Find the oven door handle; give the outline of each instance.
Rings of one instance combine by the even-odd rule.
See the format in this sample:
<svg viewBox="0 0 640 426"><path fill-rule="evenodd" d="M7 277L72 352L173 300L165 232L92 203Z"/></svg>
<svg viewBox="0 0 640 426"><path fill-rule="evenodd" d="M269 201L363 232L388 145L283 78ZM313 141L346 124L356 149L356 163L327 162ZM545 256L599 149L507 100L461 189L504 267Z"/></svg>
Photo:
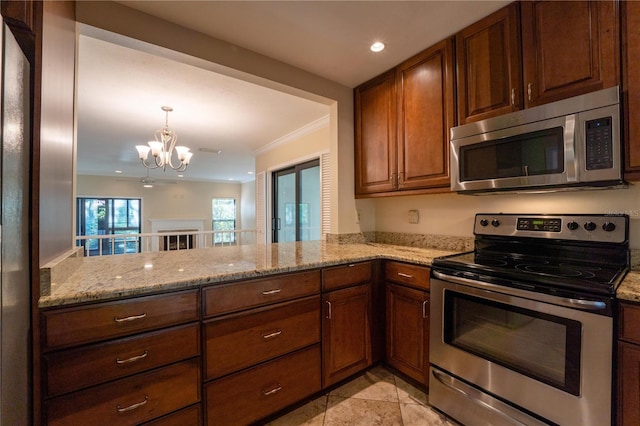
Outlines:
<svg viewBox="0 0 640 426"><path fill-rule="evenodd" d="M606 311L608 307L606 303L600 300L577 299L554 296L542 293L536 293L532 299L531 292L515 288L498 285L473 279L454 276L437 271L432 270L432 274L437 278L442 280L495 292L509 295L546 302L575 309L590 311Z"/></svg>
<svg viewBox="0 0 640 426"><path fill-rule="evenodd" d="M478 394L473 395L469 392L455 386L454 379L446 376L442 373L432 368L431 370L434 378L444 386L460 394L472 402L481 406L508 420L512 424L515 426L526 426L525 424L512 417L495 407L480 399L481 392L477 391L472 388L468 390Z"/></svg>

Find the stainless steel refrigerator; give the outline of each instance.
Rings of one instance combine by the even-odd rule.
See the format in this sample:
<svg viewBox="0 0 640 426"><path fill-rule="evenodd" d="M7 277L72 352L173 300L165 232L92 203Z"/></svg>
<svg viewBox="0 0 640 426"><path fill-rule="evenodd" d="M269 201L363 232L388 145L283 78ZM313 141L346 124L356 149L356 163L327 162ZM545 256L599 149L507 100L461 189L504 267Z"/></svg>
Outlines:
<svg viewBox="0 0 640 426"><path fill-rule="evenodd" d="M3 21L0 33L1 59L0 119L1 123L1 184L0 235L0 298L1 302L0 321L0 397L0 426L27 425L31 423L31 307L29 243L30 179L30 106L31 102L30 77L30 65L10 30Z"/></svg>

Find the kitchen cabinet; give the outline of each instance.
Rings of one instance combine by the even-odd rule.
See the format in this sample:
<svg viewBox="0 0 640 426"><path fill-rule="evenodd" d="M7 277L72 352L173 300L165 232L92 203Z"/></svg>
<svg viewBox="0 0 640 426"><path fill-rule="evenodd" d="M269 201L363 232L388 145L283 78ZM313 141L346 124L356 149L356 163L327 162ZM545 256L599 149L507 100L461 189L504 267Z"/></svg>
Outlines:
<svg viewBox="0 0 640 426"><path fill-rule="evenodd" d="M520 1L521 13L523 65L523 77L525 93L525 107L531 107L614 86L619 85L619 50L618 1Z"/></svg>
<svg viewBox="0 0 640 426"><path fill-rule="evenodd" d="M428 386L429 360L429 267L387 261L385 270L386 288L386 336L387 350L386 363L395 369L424 386Z"/></svg>
<svg viewBox="0 0 640 426"><path fill-rule="evenodd" d="M102 424L137 424L164 416L191 406L199 413L201 373L200 362L199 289L56 309L42 311L44 413L47 425Z"/></svg>
<svg viewBox="0 0 640 426"><path fill-rule="evenodd" d="M356 181L356 195L389 192L395 189L394 181L397 166L396 159L396 95L395 70L392 70L360 86L355 89L355 159Z"/></svg>
<svg viewBox="0 0 640 426"><path fill-rule="evenodd" d="M624 176L626 180L640 180L640 121L634 118L640 114L640 63L638 59L640 55L640 2L630 1L621 2L622 30L622 74L623 78L622 91L623 112L624 116L625 160L625 172Z"/></svg>
<svg viewBox="0 0 640 426"><path fill-rule="evenodd" d="M623 426L640 425L640 304L621 302L619 312L618 352L617 375L618 392L617 403L617 424Z"/></svg>
<svg viewBox="0 0 640 426"><path fill-rule="evenodd" d="M372 274L372 265L370 261L361 263L323 269L323 297L322 341L323 389L363 370L372 364L371 314Z"/></svg>
<svg viewBox="0 0 640 426"><path fill-rule="evenodd" d="M520 3L514 2L466 28L456 34L456 59L458 123L463 124L515 111L521 109L523 104L522 89L522 64L520 30Z"/></svg>
<svg viewBox="0 0 640 426"><path fill-rule="evenodd" d="M203 289L203 309L206 318L203 322L205 424L243 425L255 422L321 390L320 329L320 270L312 270L264 278L211 286Z"/></svg>
<svg viewBox="0 0 640 426"><path fill-rule="evenodd" d="M356 197L422 193L446 191L449 186L449 128L455 125L454 73L453 66L453 38L448 38L425 50L400 64L394 69L362 85L355 89L356 132L355 136L356 174Z"/></svg>
<svg viewBox="0 0 640 426"><path fill-rule="evenodd" d="M510 112L551 102L618 85L620 80L617 1L526 1L513 3L466 28L456 34L458 101L458 122L462 124L504 114Z"/></svg>

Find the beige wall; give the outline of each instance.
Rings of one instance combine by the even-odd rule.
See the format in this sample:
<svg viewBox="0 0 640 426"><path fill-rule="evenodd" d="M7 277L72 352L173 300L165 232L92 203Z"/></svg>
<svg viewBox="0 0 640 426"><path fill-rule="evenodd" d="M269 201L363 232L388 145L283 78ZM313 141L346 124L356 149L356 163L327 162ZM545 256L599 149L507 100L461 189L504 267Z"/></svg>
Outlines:
<svg viewBox="0 0 640 426"><path fill-rule="evenodd" d="M122 182L112 178L106 178L102 176L82 176L77 177L77 197L99 197L142 198L142 232L151 232L151 225L148 219L203 219L205 224L204 230L211 230L212 211L211 206L211 198L236 198L238 228L252 228L256 224L246 217L249 222L246 227L242 220L241 212L245 207L242 203L243 199L242 192L243 184L236 183L179 182L175 184L156 185L152 188L145 188L137 182ZM255 206L245 206L252 210ZM247 186L251 187L254 183L248 183Z"/></svg>
<svg viewBox="0 0 640 426"><path fill-rule="evenodd" d="M594 213L600 214L625 213L630 215L630 243L633 248L640 248L640 184L626 189L594 190L540 194L530 193L517 195L513 194L488 195L476 196L449 194L387 198L375 200L375 229L380 231L465 236L472 236L474 214L499 212L510 213ZM420 222L416 224L408 224L408 212L411 208L419 211Z"/></svg>
<svg viewBox="0 0 640 426"><path fill-rule="evenodd" d="M256 173L266 171L293 165L306 160L311 159L311 156L325 152L329 150L331 145L330 134L330 128L327 126L295 139L277 146L264 153L257 156L255 160Z"/></svg>

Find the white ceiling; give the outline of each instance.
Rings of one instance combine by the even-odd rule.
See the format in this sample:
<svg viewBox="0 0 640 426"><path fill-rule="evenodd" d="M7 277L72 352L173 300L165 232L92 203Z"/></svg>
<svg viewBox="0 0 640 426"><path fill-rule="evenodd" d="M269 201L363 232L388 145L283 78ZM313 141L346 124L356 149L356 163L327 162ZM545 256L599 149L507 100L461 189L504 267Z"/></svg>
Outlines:
<svg viewBox="0 0 640 426"><path fill-rule="evenodd" d="M153 132L164 125L165 116L160 107L165 104L175 108L169 115L169 128L178 132L180 142L194 150L194 158L183 179L215 181L252 181L255 151L306 126L321 122L328 116L327 106L189 65L179 63L87 36L81 35L79 43L78 69L78 174L114 175L114 170L123 170L122 176L143 176L146 172L139 163L133 146L153 139ZM505 1L118 1L127 6L289 64L349 87L354 87L505 5ZM372 54L367 47L375 40L382 40L388 47L379 54ZM198 151L200 148L223 150L221 155ZM176 172L159 173L151 175L175 178Z"/></svg>

